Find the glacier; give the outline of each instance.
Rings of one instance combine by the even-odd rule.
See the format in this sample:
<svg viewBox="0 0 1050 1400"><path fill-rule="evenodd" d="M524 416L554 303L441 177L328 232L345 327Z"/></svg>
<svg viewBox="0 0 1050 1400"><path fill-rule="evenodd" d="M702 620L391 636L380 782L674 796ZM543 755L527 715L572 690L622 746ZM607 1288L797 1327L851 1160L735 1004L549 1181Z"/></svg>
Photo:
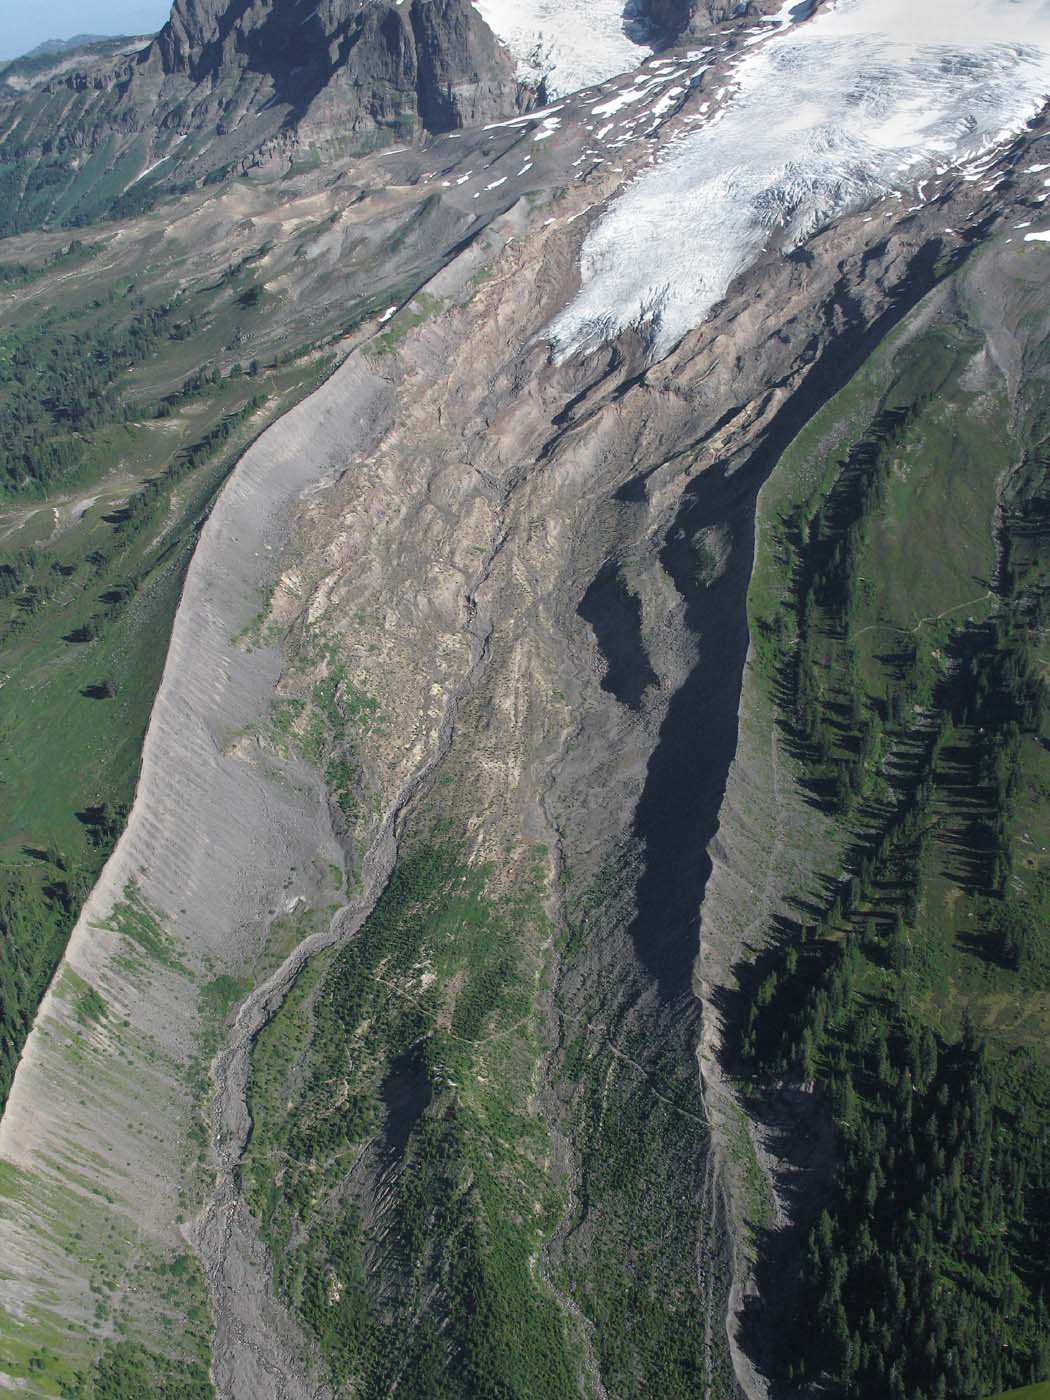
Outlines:
<svg viewBox="0 0 1050 1400"><path fill-rule="evenodd" d="M475 8L517 61L519 77L533 81L544 78L550 98L562 96L605 81L637 66L654 52L651 47L630 37L631 23L625 17L624 0L475 0Z"/></svg>
<svg viewBox="0 0 1050 1400"><path fill-rule="evenodd" d="M596 347L629 325L645 326L657 357L703 321L737 275L767 249L789 252L831 221L926 180L933 183L953 166L976 161L1025 127L1050 95L1050 0L840 0L806 21L775 26L746 46L731 75L727 100L709 120L672 139L660 157L618 196L589 231L582 246L579 293L549 329L559 357Z"/></svg>

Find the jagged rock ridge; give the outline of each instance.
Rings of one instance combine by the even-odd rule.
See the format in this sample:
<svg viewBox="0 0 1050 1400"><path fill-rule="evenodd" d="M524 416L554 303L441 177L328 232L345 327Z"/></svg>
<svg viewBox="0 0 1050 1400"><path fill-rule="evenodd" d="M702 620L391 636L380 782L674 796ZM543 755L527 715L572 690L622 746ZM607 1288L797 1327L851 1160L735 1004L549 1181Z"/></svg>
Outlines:
<svg viewBox="0 0 1050 1400"><path fill-rule="evenodd" d="M111 212L132 212L161 187L191 183L230 170L253 168L279 174L291 161L357 153L511 115L530 104L531 92L517 81L512 61L468 0L411 0L404 4L357 0L326 0L321 6L302 0L176 0L169 22L145 49L80 65L54 67L33 84L0 85L0 156L8 167L8 210L0 234L53 221L78 224Z"/></svg>
<svg viewBox="0 0 1050 1400"><path fill-rule="evenodd" d="M389 129L403 135L417 125L428 131L442 131L500 116L518 103L510 62L467 0L413 0L407 5L376 4L361 0L329 0L320 6L305 0L280 5L273 0L176 0L170 19L141 60L142 70L161 69L173 93L180 81L191 85L186 99L199 121L227 111L229 86L244 83L252 94L269 87L268 101L287 109L292 123L308 126L313 137L340 137L346 130L364 135Z"/></svg>

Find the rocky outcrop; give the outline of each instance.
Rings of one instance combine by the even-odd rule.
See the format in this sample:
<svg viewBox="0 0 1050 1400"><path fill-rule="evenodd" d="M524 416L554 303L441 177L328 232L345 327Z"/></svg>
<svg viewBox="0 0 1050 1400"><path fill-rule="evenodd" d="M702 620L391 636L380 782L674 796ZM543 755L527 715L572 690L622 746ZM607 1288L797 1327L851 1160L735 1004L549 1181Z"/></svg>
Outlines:
<svg viewBox="0 0 1050 1400"><path fill-rule="evenodd" d="M641 0L639 11L657 39L669 44L681 39L702 36L713 28L742 19L756 18L778 11L781 7L777 0ZM801 0L799 10L806 13L814 7L810 0Z"/></svg>
<svg viewBox="0 0 1050 1400"><path fill-rule="evenodd" d="M512 115L529 105L533 94L517 80L513 63L468 0L411 0L407 3L331 0L319 5L303 0L177 0L168 23L146 49L75 66L52 66L33 84L0 89L0 152L17 185L1 234L40 224L60 210L80 223L123 206L141 204L153 189L193 182L272 161L307 160L362 152Z"/></svg>
<svg viewBox="0 0 1050 1400"><path fill-rule="evenodd" d="M211 94L222 93L224 110L229 104L227 93L245 83L257 97L287 109L290 125L307 124L313 137L338 139L346 132L418 129L437 133L500 116L517 107L518 93L511 62L467 0L413 0L407 5L363 3L359 0L330 0L321 6L306 0L281 5L271 0L176 0L170 19L141 60L144 70L160 68L173 91L179 78L193 85L187 99L194 110L210 114L216 106Z"/></svg>

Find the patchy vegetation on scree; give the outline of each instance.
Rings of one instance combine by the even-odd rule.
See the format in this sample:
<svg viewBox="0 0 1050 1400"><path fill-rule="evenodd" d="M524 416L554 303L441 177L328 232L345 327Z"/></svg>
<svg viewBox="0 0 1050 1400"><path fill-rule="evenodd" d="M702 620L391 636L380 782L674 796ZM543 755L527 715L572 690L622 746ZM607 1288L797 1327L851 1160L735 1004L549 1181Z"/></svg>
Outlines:
<svg viewBox="0 0 1050 1400"><path fill-rule="evenodd" d="M248 1194L273 1248L276 1283L314 1335L337 1383L359 1395L443 1400L482 1395L558 1400L577 1394L565 1318L536 1275L535 1258L560 1209L546 1176L547 1136L529 1108L533 1068L539 1056L535 991L547 926L538 898L543 853L525 853L516 860L514 880L497 891L495 870L467 864L447 838L418 843L405 855L361 932L322 968L313 965L260 1036L253 1054L250 1105L255 1126L244 1170Z"/></svg>

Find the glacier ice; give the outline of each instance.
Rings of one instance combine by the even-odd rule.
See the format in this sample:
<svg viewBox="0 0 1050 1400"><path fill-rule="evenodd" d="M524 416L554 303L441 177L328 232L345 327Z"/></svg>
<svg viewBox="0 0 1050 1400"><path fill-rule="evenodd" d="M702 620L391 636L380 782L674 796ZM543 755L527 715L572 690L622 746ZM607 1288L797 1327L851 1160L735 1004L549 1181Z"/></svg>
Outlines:
<svg viewBox="0 0 1050 1400"><path fill-rule="evenodd" d="M625 0L475 0L475 7L495 34L505 43L517 61L519 77L537 80L545 75L550 96L565 95L630 70L652 54L652 48L631 39L625 27Z"/></svg>
<svg viewBox="0 0 1050 1400"><path fill-rule="evenodd" d="M768 247L789 251L831 220L988 151L1025 127L1050 95L1050 0L840 0L807 22L770 30L770 37L749 47L735 68L727 101L719 112L671 141L660 159L619 195L583 241L580 292L550 329L560 356L594 346L632 323L651 327L654 355L663 353L704 318L737 274Z"/></svg>

